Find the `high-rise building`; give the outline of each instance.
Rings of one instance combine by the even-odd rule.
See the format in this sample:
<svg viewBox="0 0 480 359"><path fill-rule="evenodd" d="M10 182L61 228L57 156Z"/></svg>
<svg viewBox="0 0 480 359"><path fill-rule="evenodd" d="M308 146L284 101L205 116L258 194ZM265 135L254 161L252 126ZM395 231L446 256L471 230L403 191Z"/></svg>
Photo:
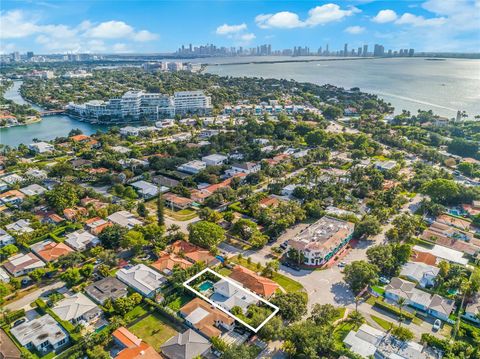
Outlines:
<svg viewBox="0 0 480 359"><path fill-rule="evenodd" d="M26 53L27 57L28 60L29 58L29 60L34 57L34 52L30 51Z"/></svg>
<svg viewBox="0 0 480 359"><path fill-rule="evenodd" d="M357 52L357 56L362 56L362 47L358 47Z"/></svg>
<svg viewBox="0 0 480 359"><path fill-rule="evenodd" d="M409 49L408 56L412 57L414 54L414 49Z"/></svg>
<svg viewBox="0 0 480 359"><path fill-rule="evenodd" d="M363 49L362 56L364 57L368 56L368 45L363 45Z"/></svg>
<svg viewBox="0 0 480 359"><path fill-rule="evenodd" d="M343 56L348 56L348 45L346 42L344 45Z"/></svg>
<svg viewBox="0 0 480 359"><path fill-rule="evenodd" d="M377 44L375 44L374 47L374 51L373 56L377 57L382 56L384 56L384 46Z"/></svg>

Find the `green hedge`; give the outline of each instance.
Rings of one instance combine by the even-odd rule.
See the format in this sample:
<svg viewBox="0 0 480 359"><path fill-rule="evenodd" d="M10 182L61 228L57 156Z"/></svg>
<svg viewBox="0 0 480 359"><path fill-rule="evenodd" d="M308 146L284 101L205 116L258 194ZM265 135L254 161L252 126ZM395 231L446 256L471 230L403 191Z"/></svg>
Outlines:
<svg viewBox="0 0 480 359"><path fill-rule="evenodd" d="M18 319L25 316L25 311L24 309L20 309L15 311L9 312L5 314L5 319L6 323L10 323L9 324L14 322Z"/></svg>
<svg viewBox="0 0 480 359"><path fill-rule="evenodd" d="M415 315L409 312L407 312L403 310L400 312L399 308L390 304L386 303L382 300L377 299L377 300L374 305L374 306L379 308L396 315L398 316L402 315L405 318L409 320L413 320L415 316Z"/></svg>

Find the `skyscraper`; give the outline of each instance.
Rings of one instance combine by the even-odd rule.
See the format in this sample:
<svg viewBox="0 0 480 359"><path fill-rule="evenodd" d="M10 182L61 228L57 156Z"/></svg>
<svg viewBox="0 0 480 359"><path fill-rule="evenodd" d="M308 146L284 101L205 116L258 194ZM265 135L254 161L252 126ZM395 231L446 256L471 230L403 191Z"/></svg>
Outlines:
<svg viewBox="0 0 480 359"><path fill-rule="evenodd" d="M369 56L368 55L368 45L363 45L363 53L362 51L363 57Z"/></svg>
<svg viewBox="0 0 480 359"><path fill-rule="evenodd" d="M357 56L362 56L362 47L358 47L357 54Z"/></svg>
<svg viewBox="0 0 480 359"><path fill-rule="evenodd" d="M348 56L348 44L346 43L345 42L344 47L343 56Z"/></svg>

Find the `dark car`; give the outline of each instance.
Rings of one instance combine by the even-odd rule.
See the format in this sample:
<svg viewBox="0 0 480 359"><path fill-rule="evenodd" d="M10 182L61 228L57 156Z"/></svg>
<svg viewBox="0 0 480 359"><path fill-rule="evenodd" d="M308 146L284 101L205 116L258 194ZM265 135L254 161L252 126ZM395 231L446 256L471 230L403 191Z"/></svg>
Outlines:
<svg viewBox="0 0 480 359"><path fill-rule="evenodd" d="M12 327L15 327L22 324L26 322L26 318L23 318L19 319L13 323Z"/></svg>

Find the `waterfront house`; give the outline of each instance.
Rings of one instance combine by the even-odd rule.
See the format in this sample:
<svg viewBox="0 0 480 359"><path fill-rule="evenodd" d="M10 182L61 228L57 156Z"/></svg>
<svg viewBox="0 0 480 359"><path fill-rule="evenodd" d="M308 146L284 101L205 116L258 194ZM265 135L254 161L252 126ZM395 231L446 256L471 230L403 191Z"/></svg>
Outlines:
<svg viewBox="0 0 480 359"><path fill-rule="evenodd" d="M25 322L10 329L12 336L17 340L19 344L30 350L35 350L41 353L47 353L53 350L56 350L66 345L69 341L69 337L66 331L48 314L32 320L26 320Z"/></svg>
<svg viewBox="0 0 480 359"><path fill-rule="evenodd" d="M29 145L28 146L29 149L34 152L40 154L46 153L54 151L54 147L53 145L46 142L36 142L38 143L33 143Z"/></svg>

